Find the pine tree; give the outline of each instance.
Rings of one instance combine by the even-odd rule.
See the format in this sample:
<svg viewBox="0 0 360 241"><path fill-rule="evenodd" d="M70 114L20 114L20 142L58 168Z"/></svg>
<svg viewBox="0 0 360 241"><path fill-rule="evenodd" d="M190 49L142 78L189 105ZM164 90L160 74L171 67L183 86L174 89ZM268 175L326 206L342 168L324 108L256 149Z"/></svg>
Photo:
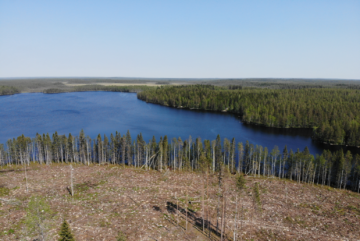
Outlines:
<svg viewBox="0 0 360 241"><path fill-rule="evenodd" d="M61 226L60 234L59 232L60 237L59 241L75 241L73 234L71 232L69 225L66 221L67 220L64 220Z"/></svg>

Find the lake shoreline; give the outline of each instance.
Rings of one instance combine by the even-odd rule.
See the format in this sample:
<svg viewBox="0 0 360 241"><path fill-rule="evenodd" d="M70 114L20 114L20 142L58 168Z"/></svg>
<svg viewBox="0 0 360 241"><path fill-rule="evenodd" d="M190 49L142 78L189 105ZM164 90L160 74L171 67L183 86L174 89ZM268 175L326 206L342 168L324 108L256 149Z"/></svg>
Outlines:
<svg viewBox="0 0 360 241"><path fill-rule="evenodd" d="M251 129L255 131L261 131L261 133L267 133L271 135L289 135L301 137L306 137L310 138L313 136L310 132L312 128L286 128L270 127L253 123L249 123L242 121L240 116L236 113L228 112L195 109L187 108L183 107L181 108L164 105L159 104L155 103L147 102L138 98L137 99L147 104L152 104L165 107L172 107L169 109L187 110L191 110L191 112L208 113L212 113L230 115L237 120L243 124L246 128ZM343 149L347 150L348 149L355 153L359 153L360 149L359 147L342 145L337 145L326 143L320 142L313 139L312 138L312 142L323 149L330 149L334 150ZM74 93L97 92L107 92L105 93L114 92L118 92L135 94L137 92L118 91L90 90L85 91L72 91L57 93L56 94ZM47 94L49 93L37 92L28 92L24 93L15 94L15 95L35 93L40 93ZM303 148L302 145L298 147Z"/></svg>
<svg viewBox="0 0 360 241"><path fill-rule="evenodd" d="M0 142L5 143L12 138L24 135L33 138L38 133L53 133L57 131L59 135L77 134L83 129L92 139L100 134L109 136L116 131L125 134L128 129L135 135L142 133L144 139L148 140L155 136L157 140L166 135L171 138L176 137L185 140L191 135L194 139L200 136L202 140L214 140L219 133L222 138L233 139L245 143L247 140L255 145L260 145L272 148L277 144L281 149L286 145L294 150L298 148L303 149L308 146L312 154L321 154L324 149L311 141L310 137L296 135L292 132L287 133L276 130L264 131L259 127L250 128L246 126L234 115L230 113L220 113L196 111L192 111L150 104L138 99L134 93L95 91L91 92L80 92L64 93L60 95L52 95L40 93L28 93L20 94L15 97L8 97L0 98L0 127Z"/></svg>

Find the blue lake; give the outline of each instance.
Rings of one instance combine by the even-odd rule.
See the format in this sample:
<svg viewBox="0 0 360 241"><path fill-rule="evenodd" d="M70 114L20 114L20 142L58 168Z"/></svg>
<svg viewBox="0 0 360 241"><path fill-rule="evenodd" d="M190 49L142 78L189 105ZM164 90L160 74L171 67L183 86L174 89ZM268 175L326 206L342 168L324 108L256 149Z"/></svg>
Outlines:
<svg viewBox="0 0 360 241"><path fill-rule="evenodd" d="M76 92L72 93L50 94L30 93L7 96L0 96L0 142L5 144L7 140L23 134L30 137L35 137L36 133L47 133L51 134L56 131L60 134L79 134L82 128L88 136L94 138L99 134L108 136L116 131L124 135L128 129L133 137L141 132L146 141L150 140L154 135L158 141L160 137L166 135L170 138L179 137L185 140L191 135L193 140L198 137L214 140L219 133L222 138L230 139L234 137L236 141L245 143L247 140L255 145L261 145L270 149L276 145L282 150L286 145L295 152L298 147L301 151L307 146L312 154L321 153L326 146L313 142L311 138L311 130L283 130L242 124L241 120L232 114L195 111L171 108L144 102L137 99L136 94L132 93L106 92Z"/></svg>

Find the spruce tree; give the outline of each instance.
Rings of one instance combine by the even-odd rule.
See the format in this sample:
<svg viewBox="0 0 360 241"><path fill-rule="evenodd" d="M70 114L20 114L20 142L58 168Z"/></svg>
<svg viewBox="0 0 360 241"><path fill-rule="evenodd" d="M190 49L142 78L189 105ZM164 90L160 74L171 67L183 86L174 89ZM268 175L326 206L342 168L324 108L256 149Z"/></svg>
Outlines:
<svg viewBox="0 0 360 241"><path fill-rule="evenodd" d="M239 174L236 180L236 186L239 192L241 192L246 186L246 181L243 175L241 174Z"/></svg>
<svg viewBox="0 0 360 241"><path fill-rule="evenodd" d="M74 237L71 232L69 225L66 221L65 219L63 223L62 222L60 233L59 232L60 237L59 241L75 241Z"/></svg>
<svg viewBox="0 0 360 241"><path fill-rule="evenodd" d="M258 182L255 182L253 189L253 201L254 209L260 211L261 211L261 202L260 195L259 186Z"/></svg>

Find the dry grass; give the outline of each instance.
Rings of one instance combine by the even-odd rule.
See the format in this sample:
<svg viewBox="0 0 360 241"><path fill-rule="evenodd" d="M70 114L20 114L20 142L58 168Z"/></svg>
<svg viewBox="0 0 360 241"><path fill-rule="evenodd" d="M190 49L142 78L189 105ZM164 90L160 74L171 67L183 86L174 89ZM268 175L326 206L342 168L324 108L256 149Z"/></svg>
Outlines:
<svg viewBox="0 0 360 241"><path fill-rule="evenodd" d="M120 230L130 240L209 240L197 225L201 220L201 206L199 202L204 175L200 173L147 171L133 168L110 165L104 166L74 165L75 187L75 196L71 197L68 191L70 173L68 165L58 164L43 166L32 164L28 171L29 193L26 192L23 168L14 166L0 169L0 201L0 240L33 240L35 235L26 233L23 223L29 198L33 195L44 196L56 214L51 222L48 240L56 240L61 223L64 218L69 221L72 230L77 240L115 240ZM356 193L319 186L315 186L270 178L262 178L246 177L247 187L241 196L240 207L242 220L238 221L239 228L238 239L271 240L355 240L360 237L360 195ZM226 224L227 238L231 240L233 236L233 220L235 212L235 177L229 175L224 179L227 190ZM212 228L216 231L217 183L217 176L210 176L209 187L209 209ZM252 186L259 181L262 205L262 211L254 211L252 199ZM185 192L188 188L189 200L196 201L189 205L189 222L187 232L185 228ZM176 208L175 192L179 198L179 211ZM212 240L220 240L215 232L211 232ZM179 224L176 223L179 215Z"/></svg>

